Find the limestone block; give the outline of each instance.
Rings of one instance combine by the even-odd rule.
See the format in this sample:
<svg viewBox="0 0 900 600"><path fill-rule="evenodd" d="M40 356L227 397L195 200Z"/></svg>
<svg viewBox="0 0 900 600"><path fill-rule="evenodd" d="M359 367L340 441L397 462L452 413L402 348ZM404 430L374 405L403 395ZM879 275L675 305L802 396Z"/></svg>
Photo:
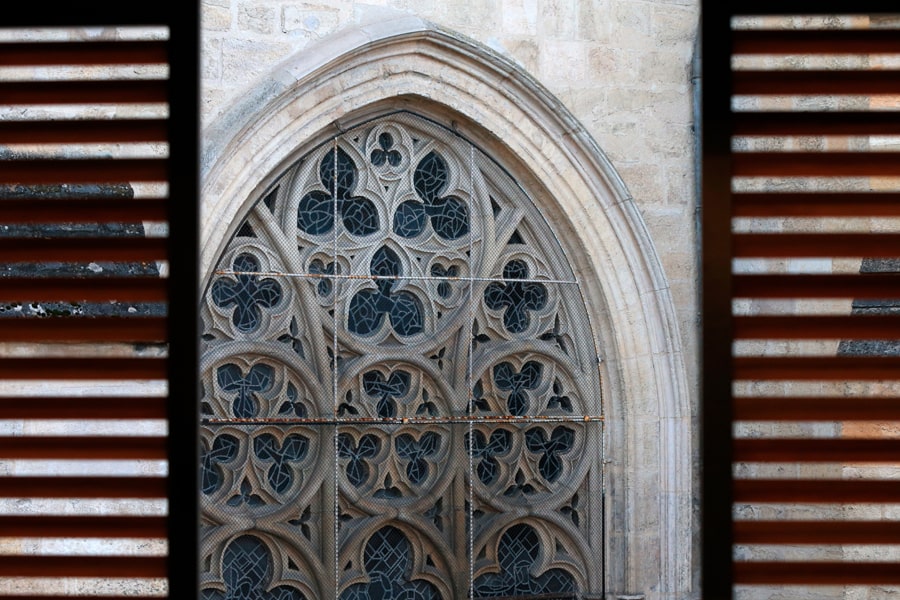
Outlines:
<svg viewBox="0 0 900 600"><path fill-rule="evenodd" d="M203 30L214 31L228 31L232 25L232 18L231 11L227 4L223 5L217 2L204 1L202 5L201 16L201 26Z"/></svg>
<svg viewBox="0 0 900 600"><path fill-rule="evenodd" d="M340 19L339 10L327 5L303 4L291 4L283 7L281 19L282 23L281 28L284 33L302 33L311 37L321 37L333 32L338 28Z"/></svg>
<svg viewBox="0 0 900 600"><path fill-rule="evenodd" d="M504 38L501 42L506 54L529 72L537 72L540 53L538 45L533 39L527 38Z"/></svg>
<svg viewBox="0 0 900 600"><path fill-rule="evenodd" d="M577 2L570 0L542 0L539 7L538 29L542 37L552 39L565 39L570 40L578 37L577 18L578 13Z"/></svg>
<svg viewBox="0 0 900 600"><path fill-rule="evenodd" d="M253 3L244 3L239 6L238 13L238 28L242 31L248 31L256 33L267 34L273 32L275 21L275 10L270 6Z"/></svg>
<svg viewBox="0 0 900 600"><path fill-rule="evenodd" d="M539 0L502 0L501 7L502 32L512 32L518 35L536 35L538 31L538 21L543 19L543 14L539 15Z"/></svg>
<svg viewBox="0 0 900 600"><path fill-rule="evenodd" d="M549 84L567 82L577 82L583 80L587 76L585 56L585 46L582 42L564 40L566 41L548 40L541 45L538 74L542 80Z"/></svg>

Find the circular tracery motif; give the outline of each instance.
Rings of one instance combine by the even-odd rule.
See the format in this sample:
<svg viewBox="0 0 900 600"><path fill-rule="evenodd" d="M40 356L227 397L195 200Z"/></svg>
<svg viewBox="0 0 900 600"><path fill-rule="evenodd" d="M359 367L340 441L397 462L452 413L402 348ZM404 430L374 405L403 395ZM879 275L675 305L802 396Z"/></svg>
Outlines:
<svg viewBox="0 0 900 600"><path fill-rule="evenodd" d="M229 556L304 556L307 579L296 589L319 588L329 598L446 598L548 594L598 591L586 565L602 550L599 516L582 518L589 509L579 498L599 494L600 432L583 418L600 413L595 344L577 285L562 249L539 210L504 171L465 140L422 118L401 112L343 133L297 161L247 213L223 254L204 301L203 445L201 459L205 551L213 562ZM237 590L211 570L204 576L230 600L261 597L265 574ZM532 515L518 525L508 525L508 511ZM272 539L292 546L290 553L265 549ZM470 528L475 548L488 554L468 556ZM247 537L247 523L266 535ZM287 564L283 578L302 572ZM292 598L291 586L274 588ZM470 581L470 564L482 574ZM338 542L325 542L338 529ZM418 550L411 561L410 541Z"/></svg>

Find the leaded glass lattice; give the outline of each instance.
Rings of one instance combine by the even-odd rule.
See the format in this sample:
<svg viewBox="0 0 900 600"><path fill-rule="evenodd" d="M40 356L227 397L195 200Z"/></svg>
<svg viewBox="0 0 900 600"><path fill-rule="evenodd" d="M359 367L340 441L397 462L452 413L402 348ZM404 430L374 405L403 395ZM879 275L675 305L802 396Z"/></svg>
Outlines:
<svg viewBox="0 0 900 600"><path fill-rule="evenodd" d="M246 212L218 261L201 309L204 323L201 418L202 586L204 599L454 600L470 597L566 598L602 594L602 415L596 346L577 280L553 231L541 211L509 174L471 143L432 121L402 111L347 130L299 158Z"/></svg>

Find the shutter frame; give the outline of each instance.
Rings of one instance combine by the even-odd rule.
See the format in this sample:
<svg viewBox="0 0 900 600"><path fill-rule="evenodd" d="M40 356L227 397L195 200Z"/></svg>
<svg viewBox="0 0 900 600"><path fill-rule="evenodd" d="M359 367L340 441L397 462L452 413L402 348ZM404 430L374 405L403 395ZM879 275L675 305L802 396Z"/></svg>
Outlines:
<svg viewBox="0 0 900 600"><path fill-rule="evenodd" d="M197 598L197 503L199 452L197 425L199 214L199 3L127 3L99 0L90 6L23 4L4 17L3 28L26 29L128 26L166 28L169 39L146 42L13 42L0 44L0 64L24 66L67 64L169 64L168 79L144 81L74 82L2 82L0 92L4 104L87 102L96 103L144 102L168 104L168 117L162 120L3 122L0 126L1 143L36 143L167 142L167 159L21 160L5 164L0 183L9 185L141 182L166 182L169 194L163 199L116 201L105 198L10 199L0 205L0 223L127 223L167 221L168 237L59 242L56 249L71 260L86 245L113 260L169 261L168 277L65 276L5 278L0 290L3 302L165 302L165 319L139 320L120 330L112 320L69 319L53 334L44 320L32 330L22 323L3 332L3 344L64 341L167 344L167 359L79 358L64 368L71 374L82 365L82 376L113 367L126 368L125 375L145 375L166 381L169 392L164 397L55 397L0 397L0 413L4 418L81 420L86 419L167 420L168 435L163 438L28 439L0 441L0 455L61 455L70 442L76 454L120 458L141 456L167 459L167 476L5 476L0 491L3 498L165 499L167 516L82 518L42 517L39 525L32 517L3 516L0 523L23 536L121 537L125 533L168 540L167 556L0 556L0 572L6 577L59 578L69 576L166 578L169 598ZM26 368L24 358L0 360L2 375L6 379L63 365L63 359L37 358ZM45 260L53 243L34 246L31 260ZM23 257L6 243L5 261ZM55 597L27 594L18 600ZM102 246L124 240L117 248Z"/></svg>

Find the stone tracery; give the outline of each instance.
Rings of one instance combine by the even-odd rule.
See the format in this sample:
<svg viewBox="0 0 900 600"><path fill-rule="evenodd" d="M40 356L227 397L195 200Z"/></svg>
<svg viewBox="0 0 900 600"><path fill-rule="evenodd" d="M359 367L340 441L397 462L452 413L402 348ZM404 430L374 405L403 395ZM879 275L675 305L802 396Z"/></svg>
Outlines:
<svg viewBox="0 0 900 600"><path fill-rule="evenodd" d="M411 591L424 598L521 594L570 593L584 586L588 556L602 552L600 518L574 520L573 490L599 488L600 425L585 418L600 414L594 342L576 283L560 246L538 210L509 177L501 180L485 155L448 131L410 114L396 114L349 131L306 155L277 180L271 193L253 206L222 257L204 307L205 405L212 408L204 432L204 555L220 566L206 570L210 586L229 570L232 545L259 530L298 550L266 545L274 561L290 561L291 552L305 552L310 577L327 597L366 598L378 578L352 560L354 543L379 551L389 539L428 549L402 577L382 564L383 597L391 600ZM304 522L306 542L283 535L300 514L315 514ZM420 582L422 564L448 581L446 589ZM509 525L506 512L527 505L531 524ZM337 528L342 532L334 543L320 543ZM392 518L405 522L402 531L387 524ZM531 560L538 547L545 559Z"/></svg>

